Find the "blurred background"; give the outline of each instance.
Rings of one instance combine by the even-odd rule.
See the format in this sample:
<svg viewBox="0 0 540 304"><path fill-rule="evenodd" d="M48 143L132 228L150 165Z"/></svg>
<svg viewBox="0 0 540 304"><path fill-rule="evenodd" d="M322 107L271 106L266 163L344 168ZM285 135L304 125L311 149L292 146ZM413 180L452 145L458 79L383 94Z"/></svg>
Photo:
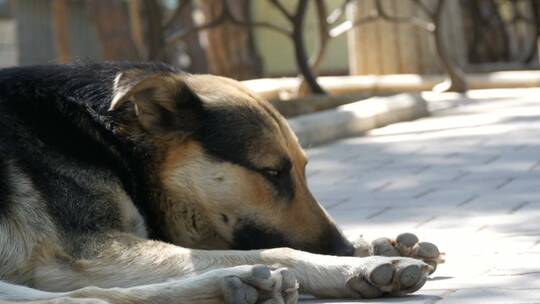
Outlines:
<svg viewBox="0 0 540 304"><path fill-rule="evenodd" d="M540 1L530 0L256 0L0 0L0 66L106 60L163 61L194 73L211 73L243 80L252 79L245 83L271 100L285 100L315 95L359 95L389 94L394 92L432 90L461 92L473 88L518 86L531 86L529 74L522 73L539 68L538 41L540 25ZM350 101L346 99L335 98L319 107L326 108ZM286 115L293 115L314 110L283 109ZM488 74L500 71L521 71L521 74ZM482 75L489 76L489 81L482 81Z"/></svg>
<svg viewBox="0 0 540 304"><path fill-rule="evenodd" d="M370 240L407 231L417 233L422 239L435 242L447 255L447 262L415 297L406 298L411 303L463 303L538 303L540 288L540 74L539 68L540 0L0 0L0 67L35 64L109 60L162 61L193 73L211 73L235 78L271 101L283 113L311 157L307 175L314 194L350 238L363 234ZM332 144L327 142L346 137L352 137ZM383 303L396 301L387 297Z"/></svg>

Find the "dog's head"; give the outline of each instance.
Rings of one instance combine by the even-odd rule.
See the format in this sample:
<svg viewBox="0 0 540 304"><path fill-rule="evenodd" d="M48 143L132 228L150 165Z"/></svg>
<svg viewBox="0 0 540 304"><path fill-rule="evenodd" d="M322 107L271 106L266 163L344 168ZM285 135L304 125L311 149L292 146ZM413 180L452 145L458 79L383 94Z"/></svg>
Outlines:
<svg viewBox="0 0 540 304"><path fill-rule="evenodd" d="M306 181L305 170L307 159L296 138L283 117L267 102L251 92L239 82L226 78L207 75L194 75L167 73L146 73L135 70L120 74L116 79L111 110L129 101L133 102L139 125L163 152L156 162L159 180L166 198L158 207L163 211L163 225L169 238L179 245L202 248L227 249L248 249L288 247L324 254L351 255L353 248L309 191Z"/></svg>

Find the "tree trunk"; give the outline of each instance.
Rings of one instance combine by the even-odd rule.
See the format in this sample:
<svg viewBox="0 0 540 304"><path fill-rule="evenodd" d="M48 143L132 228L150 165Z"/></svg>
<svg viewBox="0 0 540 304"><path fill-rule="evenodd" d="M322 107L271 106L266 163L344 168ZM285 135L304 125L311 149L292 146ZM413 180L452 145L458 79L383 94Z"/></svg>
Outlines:
<svg viewBox="0 0 540 304"><path fill-rule="evenodd" d="M144 25L143 19L141 15L142 13L141 4L140 0L131 0L127 2L129 16L130 26L131 38L133 42L137 49L137 54L140 59L147 58L147 53L144 38L143 23Z"/></svg>
<svg viewBox="0 0 540 304"><path fill-rule="evenodd" d="M54 32L56 50L58 63L66 63L70 61L70 55L68 25L68 9L67 5L66 0L53 0L51 8L51 14Z"/></svg>
<svg viewBox="0 0 540 304"><path fill-rule="evenodd" d="M138 53L138 48L133 41L130 26L130 19L125 1L119 0L110 0L106 1L87 1L86 3L90 17L94 24L100 41L103 48L103 56L105 60L136 60L141 58Z"/></svg>
<svg viewBox="0 0 540 304"><path fill-rule="evenodd" d="M229 77L242 80L245 79L256 78L262 76L262 63L261 58L256 50L252 33L252 28L234 25L226 21L220 25L202 33L206 39L206 53L208 65L210 73ZM228 2L229 8L232 14L241 20L249 20L251 0L233 0ZM222 11L222 2L213 0L203 0L201 6L205 16L206 21L213 20L219 17Z"/></svg>
<svg viewBox="0 0 540 304"><path fill-rule="evenodd" d="M444 29L442 23L442 15L446 1L444 0L438 0L437 6L433 17L435 26L434 37L436 50L439 61L439 63L448 76L448 80L435 86L433 91L446 92L444 91L463 92L467 91L467 85L465 80L465 76L459 66L453 65L450 61L447 50L448 46L444 42Z"/></svg>
<svg viewBox="0 0 540 304"><path fill-rule="evenodd" d="M497 7L497 3L493 0L466 0L461 2L465 31L464 31L468 47L468 56L469 62L475 64L479 63L502 62L510 60L509 39L504 22Z"/></svg>
<svg viewBox="0 0 540 304"><path fill-rule="evenodd" d="M154 61L163 61L165 57L165 52L164 48L165 44L164 30L162 25L163 21L163 13L161 5L158 0L145 0L143 1L146 19L146 37L148 52L148 59Z"/></svg>
<svg viewBox="0 0 540 304"><path fill-rule="evenodd" d="M206 59L206 52L200 42L199 33L193 33L188 35L180 42L169 48L166 53L167 62L180 67L186 71L193 73L208 73L208 65ZM192 0L183 0L188 2L179 14L175 14L173 18L169 23L166 29L166 35L186 29L193 28L195 25L192 14L194 7ZM188 60L183 60L184 56L187 56Z"/></svg>
<svg viewBox="0 0 540 304"><path fill-rule="evenodd" d="M377 21L359 25L349 32L350 66L351 73L355 75L410 74L431 74L444 72L445 68L440 65L436 51L437 43L431 33L409 23L398 23L386 21L381 18ZM463 66L467 65L467 55L466 44L463 30L461 9L458 1L447 1L440 22L440 46L444 45L449 61L454 65ZM356 0L349 15L351 19L361 18L370 14L375 8L375 1L380 1L388 15L404 17L413 15L424 20L430 20L411 0ZM423 4L433 10L438 2L437 0L422 0Z"/></svg>

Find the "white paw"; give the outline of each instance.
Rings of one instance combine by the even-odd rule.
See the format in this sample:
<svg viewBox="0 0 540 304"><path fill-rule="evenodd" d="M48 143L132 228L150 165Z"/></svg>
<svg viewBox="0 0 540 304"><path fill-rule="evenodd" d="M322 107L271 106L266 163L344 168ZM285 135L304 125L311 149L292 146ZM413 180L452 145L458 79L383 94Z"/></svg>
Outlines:
<svg viewBox="0 0 540 304"><path fill-rule="evenodd" d="M269 304L275 303L278 304L288 304L297 303L298 297L298 284L292 272L285 268L280 268L272 271L268 266L261 265L256 265L252 266L239 266L242 270L233 275L225 276L222 281L221 285L225 304L256 304L260 303Z"/></svg>
<svg viewBox="0 0 540 304"><path fill-rule="evenodd" d="M373 255L388 256L396 256L409 257L421 260L433 267L432 272L436 270L437 265L444 262L443 256L440 252L436 245L428 242L420 242L417 236L411 233L402 233L394 240L386 238L380 238L372 242Z"/></svg>
<svg viewBox="0 0 540 304"><path fill-rule="evenodd" d="M398 257L393 258L391 257L371 256L362 259L363 265L360 270L347 280L347 286L356 297L363 298L372 298L379 297L386 294L391 295L402 295L414 292L423 286L432 267L417 259Z"/></svg>

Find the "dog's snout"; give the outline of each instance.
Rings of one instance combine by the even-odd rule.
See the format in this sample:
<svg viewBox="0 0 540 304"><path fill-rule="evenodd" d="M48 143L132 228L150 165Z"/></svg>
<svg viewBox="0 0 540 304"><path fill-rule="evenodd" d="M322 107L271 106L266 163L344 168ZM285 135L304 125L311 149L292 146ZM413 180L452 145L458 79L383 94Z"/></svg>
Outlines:
<svg viewBox="0 0 540 304"><path fill-rule="evenodd" d="M339 239L335 240L331 246L330 252L334 255L341 256L353 256L355 251L354 247L347 239L342 236Z"/></svg>
<svg viewBox="0 0 540 304"><path fill-rule="evenodd" d="M354 247L351 243L342 233L336 226L332 225L328 229L325 236L321 239L322 243L322 248L321 253L330 255L343 256L353 256L355 251Z"/></svg>

